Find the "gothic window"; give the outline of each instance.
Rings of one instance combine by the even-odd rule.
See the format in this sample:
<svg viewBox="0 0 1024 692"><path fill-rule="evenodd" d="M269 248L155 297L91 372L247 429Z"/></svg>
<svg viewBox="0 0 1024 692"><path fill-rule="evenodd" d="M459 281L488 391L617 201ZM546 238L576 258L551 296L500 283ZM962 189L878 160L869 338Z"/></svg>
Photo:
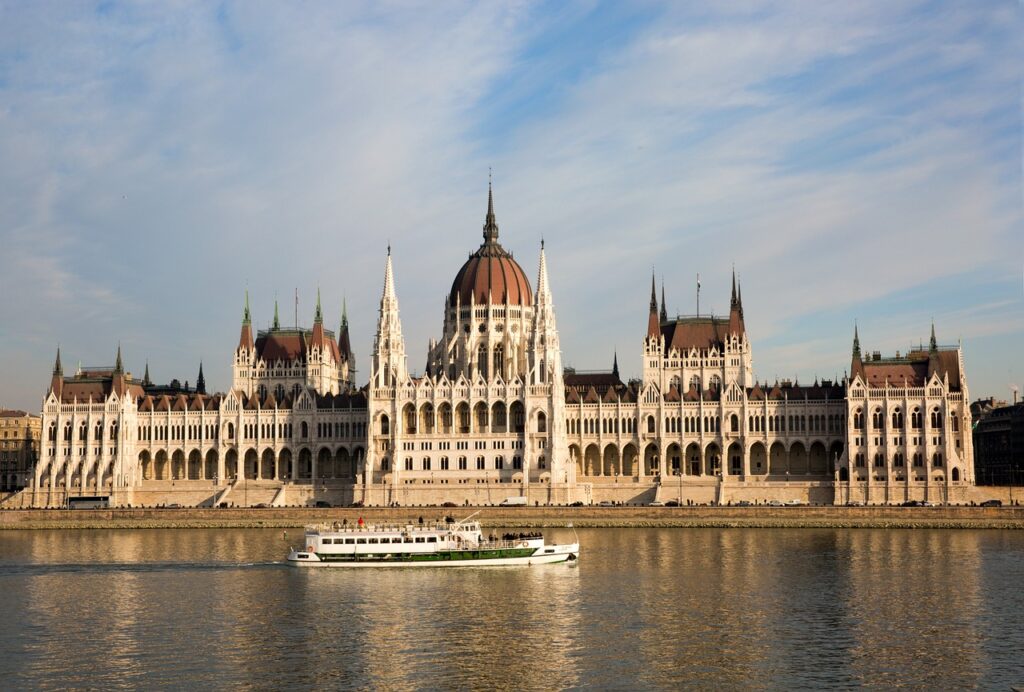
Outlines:
<svg viewBox="0 0 1024 692"><path fill-rule="evenodd" d="M952 428L954 432L959 432L959 419L955 416L951 416L951 420Z"/></svg>
<svg viewBox="0 0 1024 692"><path fill-rule="evenodd" d="M500 344L495 347L493 354L493 370L496 375L502 375L504 371L504 352L503 345Z"/></svg>
<svg viewBox="0 0 1024 692"><path fill-rule="evenodd" d="M942 413L938 408L934 408L931 413L930 420L931 418L931 427L934 429L938 429L942 427Z"/></svg>
<svg viewBox="0 0 1024 692"><path fill-rule="evenodd" d="M380 435L390 435L390 423L388 415L382 415L380 419ZM303 423L303 432L305 433L305 423ZM305 434L302 435L305 437Z"/></svg>
<svg viewBox="0 0 1024 692"><path fill-rule="evenodd" d="M498 456L496 457L495 462L495 468L498 470L502 470L504 465L503 456Z"/></svg>
<svg viewBox="0 0 1024 692"><path fill-rule="evenodd" d="M424 457L422 461L422 466L423 470L431 470L431 459L428 457Z"/></svg>
<svg viewBox="0 0 1024 692"><path fill-rule="evenodd" d="M477 470L485 470L485 458L482 456L478 456L476 460L476 466Z"/></svg>
<svg viewBox="0 0 1024 692"><path fill-rule="evenodd" d="M440 460L440 470L446 471L449 470L449 460L447 456L443 456Z"/></svg>
<svg viewBox="0 0 1024 692"><path fill-rule="evenodd" d="M546 433L547 431L546 426L546 414L542 411L537 413L537 433Z"/></svg>
<svg viewBox="0 0 1024 692"><path fill-rule="evenodd" d="M730 417L730 424L731 432L738 433L739 431L739 420L736 414L732 414Z"/></svg>
<svg viewBox="0 0 1024 692"><path fill-rule="evenodd" d="M540 456L538 460L538 467L541 469L546 469L546 460L544 456Z"/></svg>
<svg viewBox="0 0 1024 692"><path fill-rule="evenodd" d="M853 425L854 429L859 430L864 430L864 416L862 410L859 408L854 411L853 418Z"/></svg>
<svg viewBox="0 0 1024 692"><path fill-rule="evenodd" d="M87 427L85 422L82 422L80 426L79 433L79 441L87 441Z"/></svg>
<svg viewBox="0 0 1024 692"><path fill-rule="evenodd" d="M904 457L902 453L895 453L893 461L894 467L901 468L904 466Z"/></svg>
<svg viewBox="0 0 1024 692"><path fill-rule="evenodd" d="M933 467L937 468L941 468L943 465L943 458L941 453L937 452L933 456Z"/></svg>
<svg viewBox="0 0 1024 692"><path fill-rule="evenodd" d="M467 460L465 456L460 456L458 459L458 470L467 470Z"/></svg>
<svg viewBox="0 0 1024 692"><path fill-rule="evenodd" d="M898 408L893 411L892 416L892 428L898 430L903 428L903 412Z"/></svg>
<svg viewBox="0 0 1024 692"><path fill-rule="evenodd" d="M278 384L275 389L275 397L279 402L283 400L285 396L285 389L283 384Z"/></svg>
<svg viewBox="0 0 1024 692"><path fill-rule="evenodd" d="M387 471L389 467L389 461L387 457L384 457L381 462L381 469L385 471Z"/></svg>
<svg viewBox="0 0 1024 692"><path fill-rule="evenodd" d="M709 389L715 392L719 392L721 387L721 378L717 375L712 375L709 380Z"/></svg>
<svg viewBox="0 0 1024 692"><path fill-rule="evenodd" d="M913 467L923 467L923 457L921 453L915 453L913 456Z"/></svg>
<svg viewBox="0 0 1024 692"><path fill-rule="evenodd" d="M413 470L413 461L412 457L406 457L405 460L405 470L409 471Z"/></svg>
<svg viewBox="0 0 1024 692"><path fill-rule="evenodd" d="M690 387L695 389L700 392L701 388L701 380L700 376L695 374L695 375L691 376L690 381Z"/></svg>
<svg viewBox="0 0 1024 692"><path fill-rule="evenodd" d="M308 423L304 421L301 425L301 436L304 440L309 437L309 430Z"/></svg>
<svg viewBox="0 0 1024 692"><path fill-rule="evenodd" d="M488 350L486 344L481 344L478 349L477 354L477 373L485 380L489 378L487 365L488 355Z"/></svg>
<svg viewBox="0 0 1024 692"><path fill-rule="evenodd" d="M513 470L522 470L522 462L521 457L515 456L513 459Z"/></svg>
<svg viewBox="0 0 1024 692"><path fill-rule="evenodd" d="M652 434L656 432L655 428L656 426L655 420L653 416L648 416L647 421L647 432Z"/></svg>

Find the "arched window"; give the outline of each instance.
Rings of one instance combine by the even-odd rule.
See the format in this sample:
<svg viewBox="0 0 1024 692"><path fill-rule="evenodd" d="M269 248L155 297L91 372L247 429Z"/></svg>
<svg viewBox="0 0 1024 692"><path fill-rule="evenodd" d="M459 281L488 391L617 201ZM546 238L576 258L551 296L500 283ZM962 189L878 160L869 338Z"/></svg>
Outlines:
<svg viewBox="0 0 1024 692"><path fill-rule="evenodd" d="M503 345L499 344L495 348L493 352L493 372L498 376L503 375L504 369L504 352Z"/></svg>
<svg viewBox="0 0 1024 692"><path fill-rule="evenodd" d="M695 374L695 375L691 376L690 381L690 387L695 389L700 392L701 388L701 380L700 376Z"/></svg>
<svg viewBox="0 0 1024 692"><path fill-rule="evenodd" d="M859 430L864 430L864 416L862 410L859 408L854 411L853 418L853 425L854 429Z"/></svg>
<svg viewBox="0 0 1024 692"><path fill-rule="evenodd" d="M488 350L486 344L480 344L477 353L477 371L484 380L488 379L488 369L487 365L488 355Z"/></svg>
<svg viewBox="0 0 1024 692"><path fill-rule="evenodd" d="M304 440L309 437L309 430L308 423L304 421L301 425L301 436Z"/></svg>
<svg viewBox="0 0 1024 692"><path fill-rule="evenodd" d="M883 427L883 415L880 409L876 408L872 414L872 422L874 430L881 430Z"/></svg>
<svg viewBox="0 0 1024 692"><path fill-rule="evenodd" d="M876 453L874 457L874 466L877 468L884 467L885 464L883 455L880 453Z"/></svg>
<svg viewBox="0 0 1024 692"><path fill-rule="evenodd" d="M903 412L898 408L893 411L892 416L892 428L899 430L903 428Z"/></svg>
<svg viewBox="0 0 1024 692"><path fill-rule="evenodd" d="M712 375L709 380L709 389L715 392L719 392L721 387L721 381L719 375Z"/></svg>
<svg viewBox="0 0 1024 692"><path fill-rule="evenodd" d="M958 468L954 468L951 473L951 478L953 482L959 482L960 480L960 472Z"/></svg>
<svg viewBox="0 0 1024 692"><path fill-rule="evenodd" d="M922 418L921 414L920 409L915 407L911 414L911 424L912 428L916 429L920 429L922 426Z"/></svg>
<svg viewBox="0 0 1024 692"><path fill-rule="evenodd" d="M652 434L656 432L656 424L654 416L648 416L647 421L647 432Z"/></svg>
<svg viewBox="0 0 1024 692"><path fill-rule="evenodd" d="M538 412L537 419L537 433L547 433L546 424L546 414L542 411Z"/></svg>
<svg viewBox="0 0 1024 692"><path fill-rule="evenodd" d="M938 408L934 408L931 413L930 420L931 418L931 427L934 429L940 429L942 426L942 413Z"/></svg>
<svg viewBox="0 0 1024 692"><path fill-rule="evenodd" d="M388 415L382 415L380 419L380 435L390 435L390 421ZM305 428L306 424L303 422L303 437L305 437Z"/></svg>
<svg viewBox="0 0 1024 692"><path fill-rule="evenodd" d="M943 458L941 453L937 452L933 456L933 467L937 468L941 468L943 465Z"/></svg>

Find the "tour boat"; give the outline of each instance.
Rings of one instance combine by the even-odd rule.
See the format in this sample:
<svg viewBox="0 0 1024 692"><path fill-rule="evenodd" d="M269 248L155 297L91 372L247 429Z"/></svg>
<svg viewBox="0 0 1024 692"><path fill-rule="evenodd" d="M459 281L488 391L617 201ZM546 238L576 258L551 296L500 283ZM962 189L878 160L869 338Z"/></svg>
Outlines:
<svg viewBox="0 0 1024 692"><path fill-rule="evenodd" d="M393 525L388 524L370 525L360 522L355 525L324 524L306 527L304 538L304 549L291 549L287 559L290 564L299 567L316 567L427 566L450 567L527 565L575 561L579 556L579 541L567 544L546 544L541 533L506 533L500 536L484 536L479 521L470 521L471 517L461 521L448 520L442 523Z"/></svg>

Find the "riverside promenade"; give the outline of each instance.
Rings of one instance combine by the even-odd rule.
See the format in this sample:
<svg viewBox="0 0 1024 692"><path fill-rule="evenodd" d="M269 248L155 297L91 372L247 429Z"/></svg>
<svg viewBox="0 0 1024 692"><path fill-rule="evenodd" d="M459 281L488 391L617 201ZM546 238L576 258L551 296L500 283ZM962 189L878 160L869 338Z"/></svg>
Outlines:
<svg viewBox="0 0 1024 692"><path fill-rule="evenodd" d="M682 507L431 507L367 508L310 508L140 509L65 510L45 509L0 511L0 530L37 529L248 528L296 528L319 522L357 523L360 517L366 522L417 523L421 516L426 522L449 515L457 520L474 512L485 525L512 528L553 528L571 525L580 528L625 527L746 528L938 528L961 529L1024 529L1024 507L983 507L961 506L921 507L872 506L866 507L801 506L797 507L714 507L704 506Z"/></svg>

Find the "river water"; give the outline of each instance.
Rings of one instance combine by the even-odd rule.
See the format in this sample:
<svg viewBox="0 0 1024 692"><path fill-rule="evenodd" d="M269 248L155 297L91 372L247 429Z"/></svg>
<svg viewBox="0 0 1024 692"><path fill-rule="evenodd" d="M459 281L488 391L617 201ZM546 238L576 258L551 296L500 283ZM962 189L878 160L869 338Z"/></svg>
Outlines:
<svg viewBox="0 0 1024 692"><path fill-rule="evenodd" d="M453 570L297 570L281 563L287 546L280 530L0 531L0 680L5 689L217 688L534 689L573 688L631 689L716 688L827 689L859 686L1005 689L1024 682L1024 532L952 530L673 529L580 529L581 560L575 565ZM549 539L570 539L571 530L548 530ZM290 542L299 544L301 532L292 529Z"/></svg>

